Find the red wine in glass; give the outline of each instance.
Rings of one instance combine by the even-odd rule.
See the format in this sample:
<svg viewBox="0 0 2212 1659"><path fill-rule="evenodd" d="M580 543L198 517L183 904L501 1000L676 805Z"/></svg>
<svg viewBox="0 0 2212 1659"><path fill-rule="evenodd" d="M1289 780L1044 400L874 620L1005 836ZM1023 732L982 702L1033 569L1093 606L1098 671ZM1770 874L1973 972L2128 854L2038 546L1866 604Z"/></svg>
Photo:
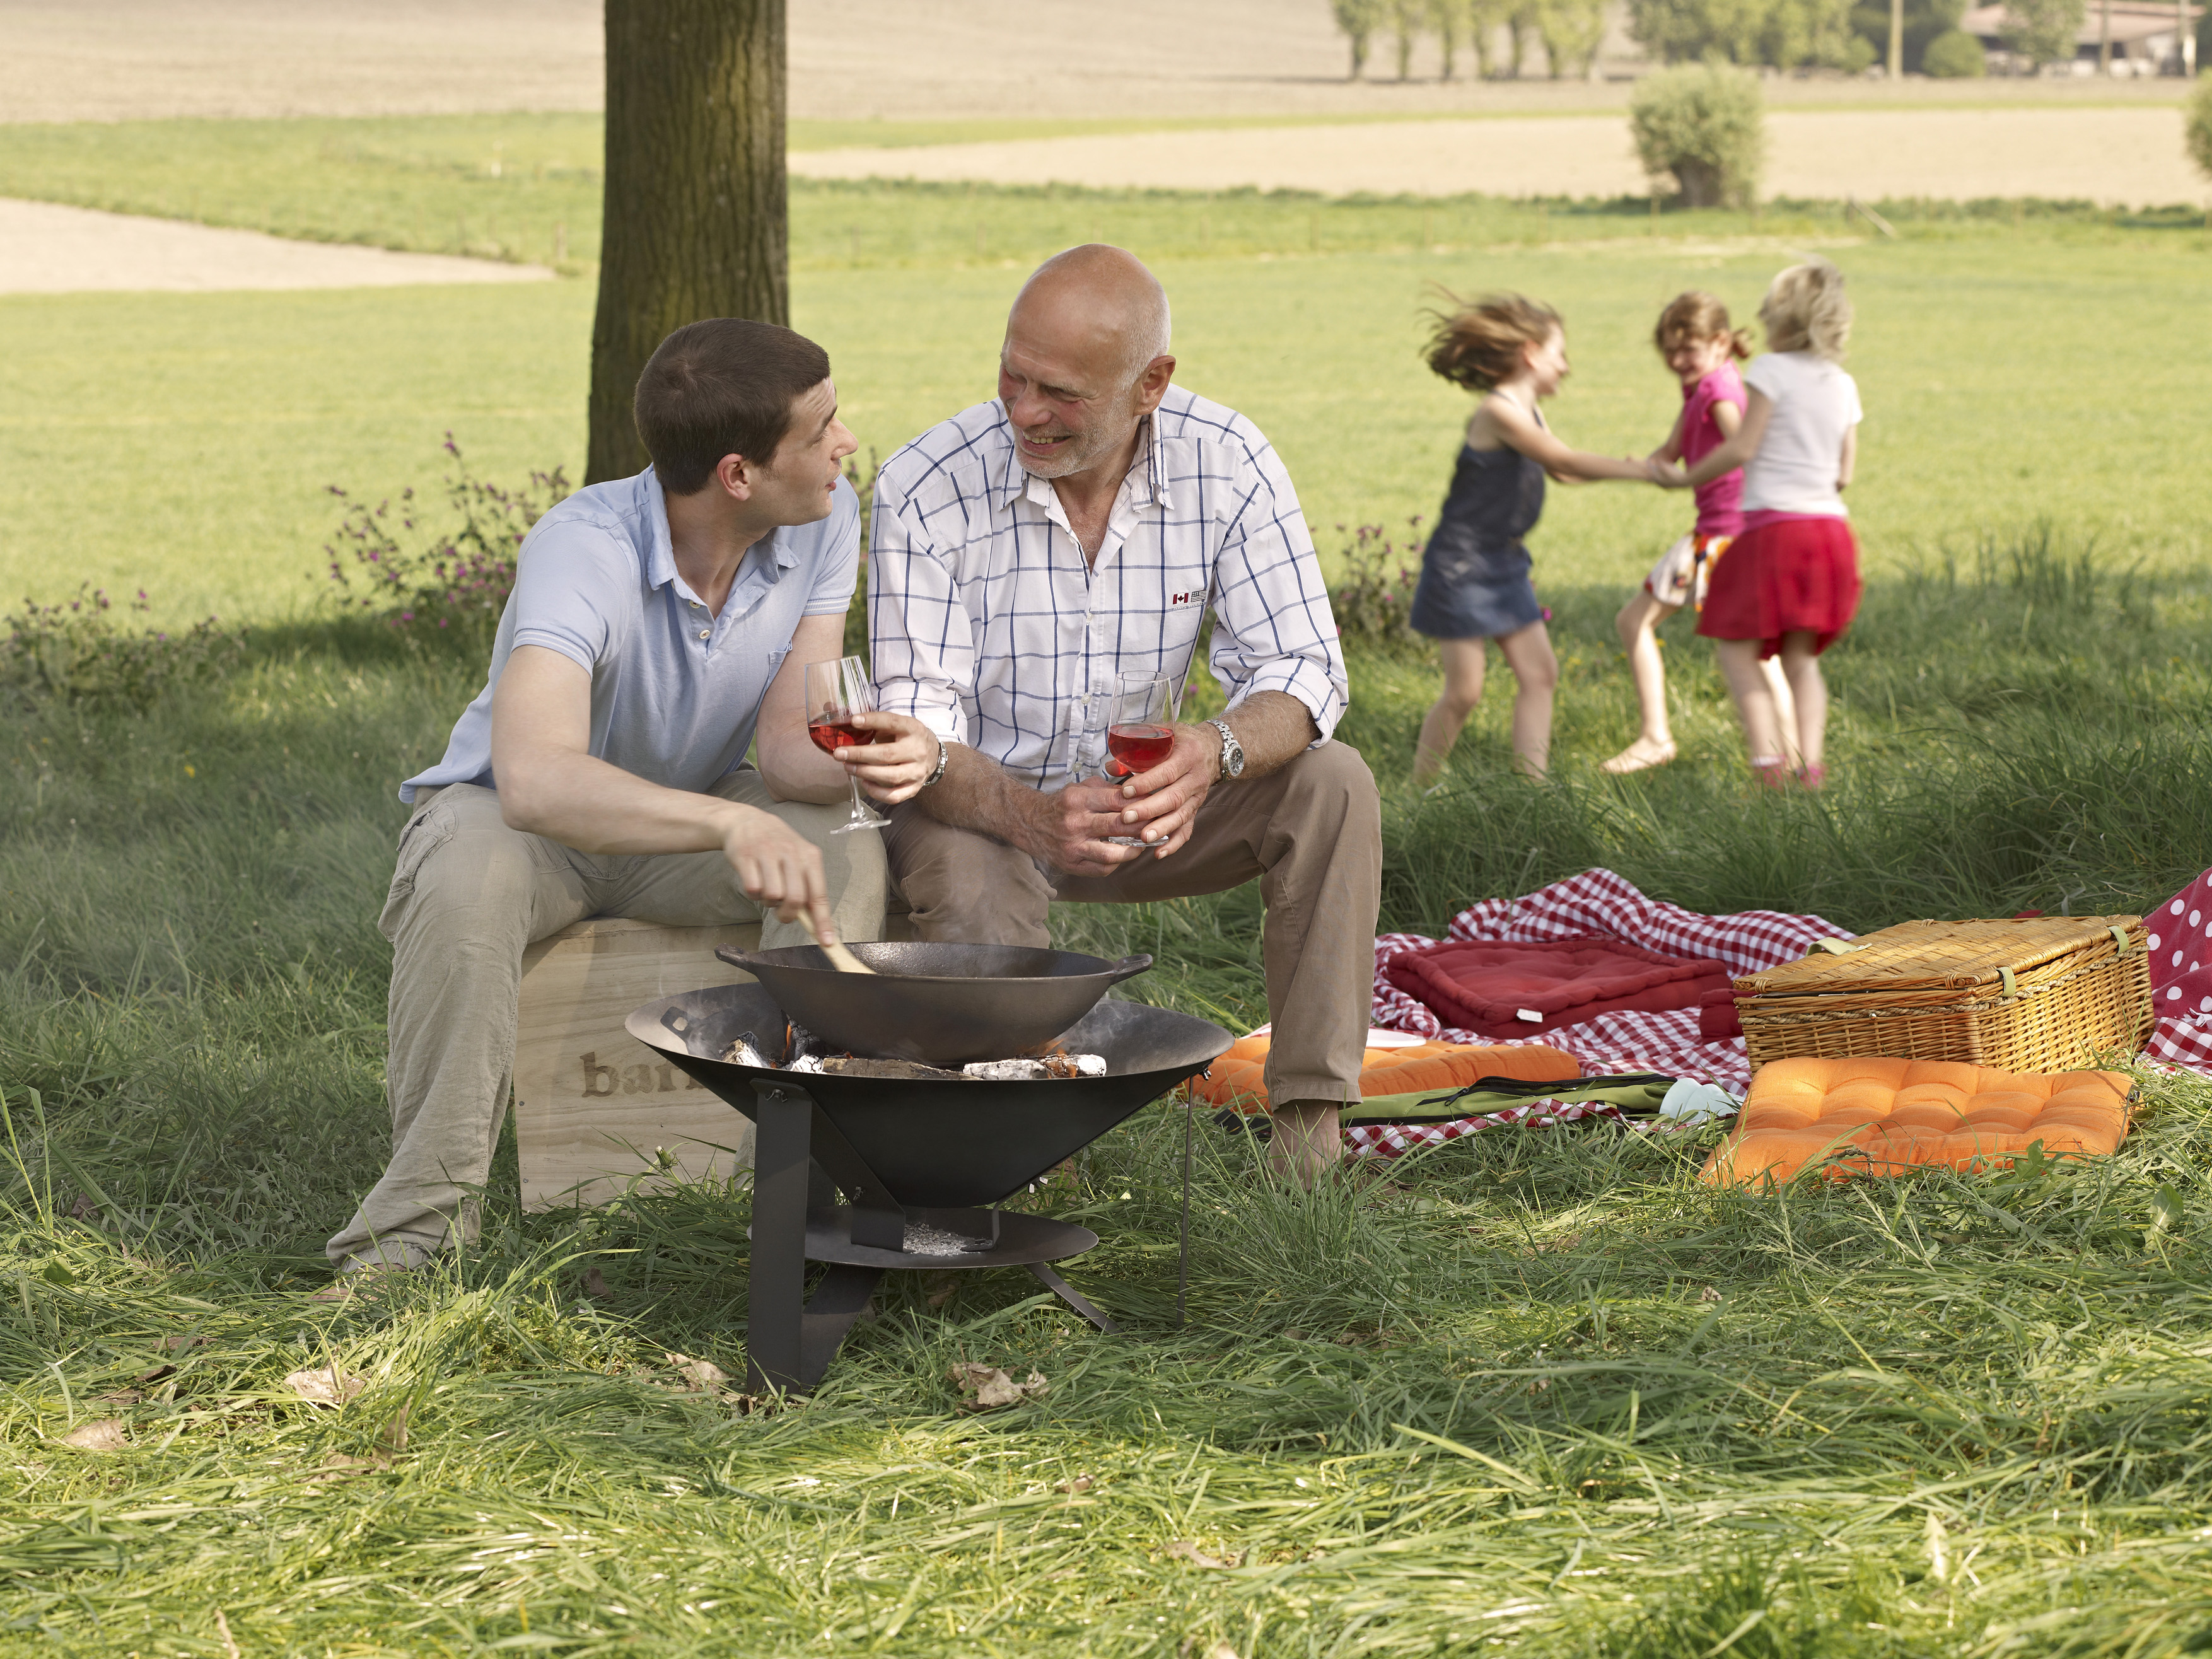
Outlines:
<svg viewBox="0 0 2212 1659"><path fill-rule="evenodd" d="M824 753L835 760L845 749L874 744L886 734L855 726L855 716L876 711L875 690L863 659L853 654L836 659L804 665L808 738ZM883 830L886 821L869 810L861 793L859 777L848 770L852 810L848 821L830 833Z"/></svg>
<svg viewBox="0 0 2212 1659"><path fill-rule="evenodd" d="M1174 736L1171 727L1159 723L1115 724L1109 727L1107 744L1109 753L1133 775L1148 771L1165 760L1173 748Z"/></svg>
<svg viewBox="0 0 2212 1659"><path fill-rule="evenodd" d="M1107 775L1117 782L1152 769L1168 759L1174 744L1175 697L1169 677L1151 672L1131 672L1120 674L1107 729ZM1115 835L1104 837L1110 843L1127 846L1147 846L1141 836Z"/></svg>
<svg viewBox="0 0 2212 1659"><path fill-rule="evenodd" d="M839 750L852 746L873 744L883 734L875 730L856 727L849 712L827 715L810 720L807 729L809 738L823 753L834 756Z"/></svg>

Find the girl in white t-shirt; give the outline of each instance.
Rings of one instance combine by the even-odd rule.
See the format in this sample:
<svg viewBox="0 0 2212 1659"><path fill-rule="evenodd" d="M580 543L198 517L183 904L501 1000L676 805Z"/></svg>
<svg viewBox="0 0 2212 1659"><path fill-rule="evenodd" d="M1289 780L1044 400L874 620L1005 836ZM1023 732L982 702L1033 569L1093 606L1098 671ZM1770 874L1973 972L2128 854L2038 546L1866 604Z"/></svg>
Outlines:
<svg viewBox="0 0 2212 1659"><path fill-rule="evenodd" d="M1715 640L1721 665L1744 724L1755 777L1778 788L1792 780L1778 707L1761 669L1762 659L1778 655L1795 702L1796 739L1803 761L1794 777L1808 790L1823 787L1827 692L1816 658L1850 626L1862 594L1856 550L1840 492L1852 479L1861 407L1855 382L1839 366L1850 328L1851 308L1838 268L1817 258L1778 275L1760 308L1770 349L1743 372L1747 404L1737 432L1685 472L1655 462L1655 477L1676 487L1697 487L1739 465L1744 470L1744 532L1713 570L1697 632Z"/></svg>

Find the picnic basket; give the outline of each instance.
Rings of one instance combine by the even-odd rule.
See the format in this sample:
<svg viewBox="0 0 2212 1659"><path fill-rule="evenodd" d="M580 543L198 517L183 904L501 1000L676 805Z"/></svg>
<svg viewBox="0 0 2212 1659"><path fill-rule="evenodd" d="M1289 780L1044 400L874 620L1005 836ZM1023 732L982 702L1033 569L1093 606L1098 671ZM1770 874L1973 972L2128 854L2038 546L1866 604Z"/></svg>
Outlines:
<svg viewBox="0 0 2212 1659"><path fill-rule="evenodd" d="M1968 1063L2017 1073L2062 1072L2088 1066L2099 1054L2116 1050L2132 1057L2148 1036L2153 1022L2146 929L2138 916L1908 921L1850 941L1825 941L1808 958L1735 980L1750 1065L1785 1058L1882 1056Z"/></svg>

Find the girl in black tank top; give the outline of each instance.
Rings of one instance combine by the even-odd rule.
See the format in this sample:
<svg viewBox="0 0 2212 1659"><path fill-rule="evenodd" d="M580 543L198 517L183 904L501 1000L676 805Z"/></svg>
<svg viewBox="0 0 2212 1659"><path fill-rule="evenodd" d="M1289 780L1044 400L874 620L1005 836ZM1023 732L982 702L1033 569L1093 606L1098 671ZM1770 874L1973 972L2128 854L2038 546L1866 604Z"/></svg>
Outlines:
<svg viewBox="0 0 2212 1659"><path fill-rule="evenodd" d="M1517 682L1512 722L1516 765L1531 777L1546 774L1557 666L1529 577L1531 558L1522 539L1541 515L1547 474L1563 483L1601 479L1656 482L1645 460L1613 459L1572 450L1553 436L1537 409L1539 400L1554 394L1569 373L1563 325L1553 310L1517 295L1497 295L1439 316L1426 361L1441 377L1485 394L1470 420L1445 501L1427 545L1408 620L1416 629L1438 640L1444 672L1443 693L1423 720L1413 773L1417 786L1433 781L1482 693L1486 640L1495 639Z"/></svg>

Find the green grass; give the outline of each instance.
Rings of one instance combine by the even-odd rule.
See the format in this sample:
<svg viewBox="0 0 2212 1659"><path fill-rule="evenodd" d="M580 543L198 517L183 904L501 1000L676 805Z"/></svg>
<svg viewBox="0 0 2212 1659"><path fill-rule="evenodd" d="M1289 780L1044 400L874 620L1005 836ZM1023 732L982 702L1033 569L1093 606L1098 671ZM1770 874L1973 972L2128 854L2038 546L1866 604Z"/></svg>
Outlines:
<svg viewBox="0 0 2212 1659"><path fill-rule="evenodd" d="M812 1399L763 1413L681 1390L669 1352L741 1363L747 1206L743 1189L637 1198L592 1214L519 1212L511 1144L495 1165L481 1249L371 1305L315 1306L322 1238L381 1165L384 949L370 926L390 866L391 782L437 746L480 666L360 626L264 630L233 678L131 717L43 704L13 710L0 832L0 1443L15 1483L0 1516L0 1619L21 1651L246 1654L584 1652L1183 1655L1224 1640L1242 1656L1506 1652L1693 1659L1718 1646L1759 1656L2175 1655L2212 1639L2211 1382L2212 1085L2146 1079L2143 1120L2119 1156L2096 1164L1735 1196L1694 1182L1707 1138L1503 1131L1395 1165L1384 1181L1294 1200L1260 1184L1243 1140L1199 1131L1190 1327L1173 1328L1179 1116L1157 1109L1101 1143L1048 1206L1105 1237L1073 1273L1127 1328L1100 1337L1009 1273L973 1275L939 1308L928 1281L896 1285ZM1684 763L1626 781L1593 769L1628 727L1630 697L1603 645L1613 587L1560 592L1563 764L1550 787L1511 777L1495 701L1469 729L1451 794L1413 798L1403 764L1432 672L1417 652L1358 651L1348 726L1386 785L1386 926L1437 930L1457 905L1604 862L1680 902L1809 906L1855 929L1918 915L2139 908L2179 885L2203 854L2179 827L2211 821L2212 617L2198 580L2115 575L2061 536L1876 586L1857 633L1832 655L1838 787L1817 799L1748 793L1709 664L1675 640ZM1160 953L1141 992L1241 1023L1261 1017L1253 893L1059 918L1067 943ZM981 1419L961 1415L945 1371L963 1358L1045 1372L1044 1401ZM334 1363L370 1388L343 1413L301 1405L281 1379ZM125 1450L76 1452L58 1437L106 1417L125 1424Z"/></svg>
<svg viewBox="0 0 2212 1659"><path fill-rule="evenodd" d="M1644 453L1662 437L1678 405L1647 342L1651 318L1683 286L1711 286L1747 317L1772 270L1815 236L1849 270L1861 311L1852 362L1869 412L1855 511L1875 571L2047 518L2094 536L2110 556L2179 570L2203 556L2201 485L2187 437L2198 401L2191 338L2207 249L2202 230L2067 214L1925 216L1899 241L1836 241L1841 223L1808 209L1747 220L1487 201L1325 203L1305 199L822 185L794 191L794 321L830 346L848 416L864 445L882 453L990 390L1004 307L1036 260L1078 239L1119 240L1155 261L1176 304L1181 380L1252 415L1285 453L1327 551L1340 523L1400 525L1436 508L1467 402L1424 371L1416 354L1431 286L1524 288L1567 316L1577 374L1552 413L1571 441L1613 453ZM575 281L518 288L241 295L17 296L0 301L1 593L57 597L86 579L122 593L148 586L163 618L294 615L317 594L334 483L374 496L434 483L446 429L489 477L580 461L592 286ZM1638 488L1557 490L1535 542L1542 584L1632 583L1681 526L1682 502Z"/></svg>
<svg viewBox="0 0 2212 1659"><path fill-rule="evenodd" d="M595 1213L520 1214L511 1142L495 1164L480 1250L374 1304L313 1305L324 1239L382 1166L385 948L372 925L391 868L394 782L440 748L482 662L306 616L332 481L374 493L430 481L446 427L493 477L577 457L590 294L578 281L520 289L0 301L0 580L52 596L84 578L258 621L237 671L134 716L40 702L8 708L0 817L0 1650L78 1654L797 1653L1342 1656L2163 1656L2212 1648L2210 1085L2147 1077L2138 1131L2101 1164L1735 1196L1694 1182L1705 1140L1573 1131L1488 1133L1308 1201L1261 1186L1247 1144L1200 1128L1190 1327L1173 1327L1179 1117L1156 1109L1102 1142L1048 1206L1105 1237L1072 1276L1126 1325L1100 1337L1008 1273L895 1286L813 1399L763 1413L678 1390L671 1352L741 1364L747 1204L743 1190L635 1198ZM1854 279L1869 423L1856 509L1874 580L1856 630L1829 656L1835 785L1820 798L1753 795L1711 660L1678 623L1669 647L1682 761L1628 781L1595 769L1633 730L1610 615L1681 517L1680 501L1632 489L1557 491L1537 547L1565 674L1551 784L1509 773L1502 694L1477 711L1442 794L1414 797L1404 771L1436 669L1420 647L1357 647L1346 725L1386 790L1385 927L1437 933L1458 907L1602 863L1680 903L1811 908L1855 931L1915 916L2141 910L2200 869L2212 806L2212 615L2191 446L2200 234L2005 213L1834 250ZM1413 360L1423 283L1526 286L1567 313L1577 368L1557 423L1591 447L1650 447L1674 399L1644 341L1660 301L1696 281L1745 310L1806 220L1768 219L1769 246L1715 240L1748 227L1520 208L855 188L796 192L799 323L830 344L855 430L881 450L988 390L999 318L1028 260L1076 234L1115 236L1157 258L1176 302L1183 377L1267 428L1322 526L1432 512L1464 404ZM1137 992L1243 1025L1264 1018L1255 892L1057 918L1064 943L1160 957ZM961 1358L1046 1373L1042 1401L980 1419L959 1414L945 1371ZM332 1362L371 1386L343 1413L301 1405L281 1379ZM112 1416L129 1448L79 1453L58 1437Z"/></svg>
<svg viewBox="0 0 2212 1659"><path fill-rule="evenodd" d="M294 237L554 264L573 270L598 258L604 125L599 114L568 112L264 120L179 119L112 123L0 124L0 194L257 229ZM1365 115L967 120L945 122L799 121L790 124L792 152L860 146L886 149L1166 131L1203 131L1279 126L1391 124L1440 118L1437 111ZM1995 84L1942 100L1914 97L1911 109L2017 104L2017 89ZM1338 232L1335 216L1324 214L1323 245L1374 245L1371 228ZM1565 115L1589 111L1503 108L1453 112L1449 118ZM886 243L865 240L859 258L898 257L909 227ZM1262 233L1286 246L1304 245L1301 222ZM1226 240L1239 234L1233 213L1218 228ZM793 180L799 212L812 187ZM2065 108L2093 101L2060 92ZM2123 95L2111 101L2133 107L2147 99Z"/></svg>

